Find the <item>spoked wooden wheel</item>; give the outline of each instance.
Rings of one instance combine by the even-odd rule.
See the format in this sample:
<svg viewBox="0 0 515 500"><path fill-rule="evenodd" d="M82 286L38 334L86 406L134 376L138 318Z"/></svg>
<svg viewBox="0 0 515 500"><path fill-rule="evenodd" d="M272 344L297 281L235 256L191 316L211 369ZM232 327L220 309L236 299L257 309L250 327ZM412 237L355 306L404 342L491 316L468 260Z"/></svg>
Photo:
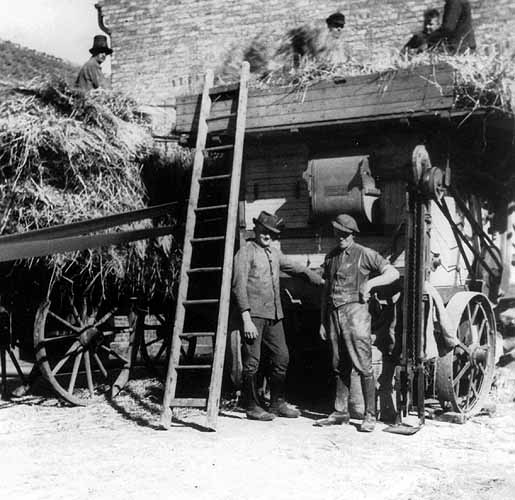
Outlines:
<svg viewBox="0 0 515 500"><path fill-rule="evenodd" d="M138 322L138 333L141 344L140 353L148 369L160 378L164 378L166 373L171 344L171 335L173 326L167 317L163 314L151 314L141 313Z"/></svg>
<svg viewBox="0 0 515 500"><path fill-rule="evenodd" d="M451 298L446 308L450 321L450 325L457 339L457 344L453 350L437 360L436 373L436 391L444 409L451 409L468 417L475 415L481 410L491 386L495 362L495 348L496 330L494 314L488 298L483 294L471 292L460 292Z"/></svg>
<svg viewBox="0 0 515 500"><path fill-rule="evenodd" d="M104 335L102 328L112 315L114 311L109 311L102 314L98 314L98 308L87 307L86 300L75 301L71 295L55 301L47 300L41 304L36 313L34 328L34 343L37 362L42 373L57 393L68 402L77 405L86 405L93 401L94 396L109 389L110 382L108 368L129 366L129 360L110 348L108 338Z"/></svg>

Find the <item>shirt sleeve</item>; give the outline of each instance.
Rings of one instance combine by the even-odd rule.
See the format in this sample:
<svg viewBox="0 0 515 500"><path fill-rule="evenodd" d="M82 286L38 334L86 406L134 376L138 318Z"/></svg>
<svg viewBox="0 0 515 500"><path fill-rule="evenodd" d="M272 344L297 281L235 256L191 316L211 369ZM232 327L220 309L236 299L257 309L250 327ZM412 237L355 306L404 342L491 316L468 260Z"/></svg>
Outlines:
<svg viewBox="0 0 515 500"><path fill-rule="evenodd" d="M250 310L250 306L248 297L247 288L249 267L248 256L248 248L244 245L236 254L234 259L232 283L232 291L237 306L240 312L247 310Z"/></svg>
<svg viewBox="0 0 515 500"><path fill-rule="evenodd" d="M279 252L279 262L280 270L288 274L293 275L299 275L303 276L309 280L312 284L316 285L320 285L324 282L319 274L302 265L295 262L289 258L285 256L282 252Z"/></svg>
<svg viewBox="0 0 515 500"><path fill-rule="evenodd" d="M368 248L364 248L361 264L364 269L370 272L375 272L382 273L385 269L390 263L376 251L372 249Z"/></svg>
<svg viewBox="0 0 515 500"><path fill-rule="evenodd" d="M409 49L417 49L421 48L426 44L426 40L424 36L420 33L415 33L409 40L405 45L403 50L405 51Z"/></svg>

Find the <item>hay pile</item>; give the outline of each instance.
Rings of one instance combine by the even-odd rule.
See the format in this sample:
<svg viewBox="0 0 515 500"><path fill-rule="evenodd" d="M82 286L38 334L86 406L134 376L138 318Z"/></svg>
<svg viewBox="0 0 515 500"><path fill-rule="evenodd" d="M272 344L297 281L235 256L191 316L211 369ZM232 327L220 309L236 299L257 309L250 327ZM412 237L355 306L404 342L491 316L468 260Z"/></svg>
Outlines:
<svg viewBox="0 0 515 500"><path fill-rule="evenodd" d="M98 90L87 94L68 87L62 80L19 86L2 85L0 92L0 234L16 233L133 210L154 203L149 197L140 172L145 165L149 179L153 177L151 169L187 169L191 155L187 152L170 153L167 158L154 150L148 127L139 118L134 101L114 92ZM114 285L119 293L169 294L178 271L179 251L177 242L171 235L154 241L143 240L120 247L90 249L86 251L43 257L30 261L17 262L18 265L43 266L55 275L64 272L78 276L85 284L98 275L103 286ZM153 221L144 221L119 228L125 230L151 226Z"/></svg>
<svg viewBox="0 0 515 500"><path fill-rule="evenodd" d="M479 47L478 52L453 55L440 51L410 55L402 52L400 48L376 47L365 53L354 54L345 47L345 42L336 42L323 36L323 30L317 27L299 26L278 37L268 33L259 34L245 48L231 47L216 74L218 83L225 84L237 81L242 60L249 60L252 76L251 85L258 88L265 88L285 86L298 88L302 90L320 81L413 68L420 65L450 64L456 71L456 106L473 109L487 108L513 113L515 103L515 44L505 43L514 37L512 33L497 33Z"/></svg>

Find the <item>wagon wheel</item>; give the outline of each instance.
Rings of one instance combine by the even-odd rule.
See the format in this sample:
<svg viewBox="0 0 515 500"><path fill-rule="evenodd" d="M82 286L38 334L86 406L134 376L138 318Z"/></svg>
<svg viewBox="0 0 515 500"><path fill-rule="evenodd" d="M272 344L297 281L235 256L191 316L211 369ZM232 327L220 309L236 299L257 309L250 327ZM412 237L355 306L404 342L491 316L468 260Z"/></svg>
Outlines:
<svg viewBox="0 0 515 500"><path fill-rule="evenodd" d="M138 318L138 335L140 339L140 350L142 358L149 370L154 373L160 378L165 378L171 345L171 335L173 326L167 316L161 313L150 315L143 311Z"/></svg>
<svg viewBox="0 0 515 500"><path fill-rule="evenodd" d="M489 301L485 295L472 292L461 292L454 295L445 308L449 316L451 330L455 335L458 342L453 350L437 360L436 373L436 390L443 408L451 409L468 417L473 416L481 410L491 386L495 362L495 347L496 329L494 315Z"/></svg>
<svg viewBox="0 0 515 500"><path fill-rule="evenodd" d="M82 406L91 403L95 394L109 388L109 380L108 367L112 367L114 360L117 367L129 367L129 360L110 348L107 338L102 331L102 327L113 314L115 309L99 315L99 307L88 307L87 300L83 297L77 301L71 294L59 300L45 300L39 307L36 313L34 325L34 344L37 361L42 373L57 393L69 403Z"/></svg>

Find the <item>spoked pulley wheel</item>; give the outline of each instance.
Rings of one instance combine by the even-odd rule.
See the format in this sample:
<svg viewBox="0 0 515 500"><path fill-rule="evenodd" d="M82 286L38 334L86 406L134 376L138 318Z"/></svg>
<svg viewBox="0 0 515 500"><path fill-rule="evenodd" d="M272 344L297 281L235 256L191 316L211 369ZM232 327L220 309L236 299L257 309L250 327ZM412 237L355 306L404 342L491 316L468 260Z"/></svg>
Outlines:
<svg viewBox="0 0 515 500"><path fill-rule="evenodd" d="M102 310L101 304L91 305L91 296L76 296L72 293L67 293L60 292L41 303L36 313L34 327L34 343L37 362L42 373L60 397L73 405L86 405L93 401L94 396L109 389L111 381L110 374L116 372L116 368L127 367L130 361L111 348L109 344L110 337L105 335L106 323L113 314L115 310Z"/></svg>
<svg viewBox="0 0 515 500"><path fill-rule="evenodd" d="M459 292L451 298L446 308L450 321L451 332L455 334L457 343L453 350L437 360L436 373L436 391L444 410L449 409L469 417L475 415L482 409L491 386L495 364L495 346L496 330L495 319L489 299L483 294L471 292Z"/></svg>

